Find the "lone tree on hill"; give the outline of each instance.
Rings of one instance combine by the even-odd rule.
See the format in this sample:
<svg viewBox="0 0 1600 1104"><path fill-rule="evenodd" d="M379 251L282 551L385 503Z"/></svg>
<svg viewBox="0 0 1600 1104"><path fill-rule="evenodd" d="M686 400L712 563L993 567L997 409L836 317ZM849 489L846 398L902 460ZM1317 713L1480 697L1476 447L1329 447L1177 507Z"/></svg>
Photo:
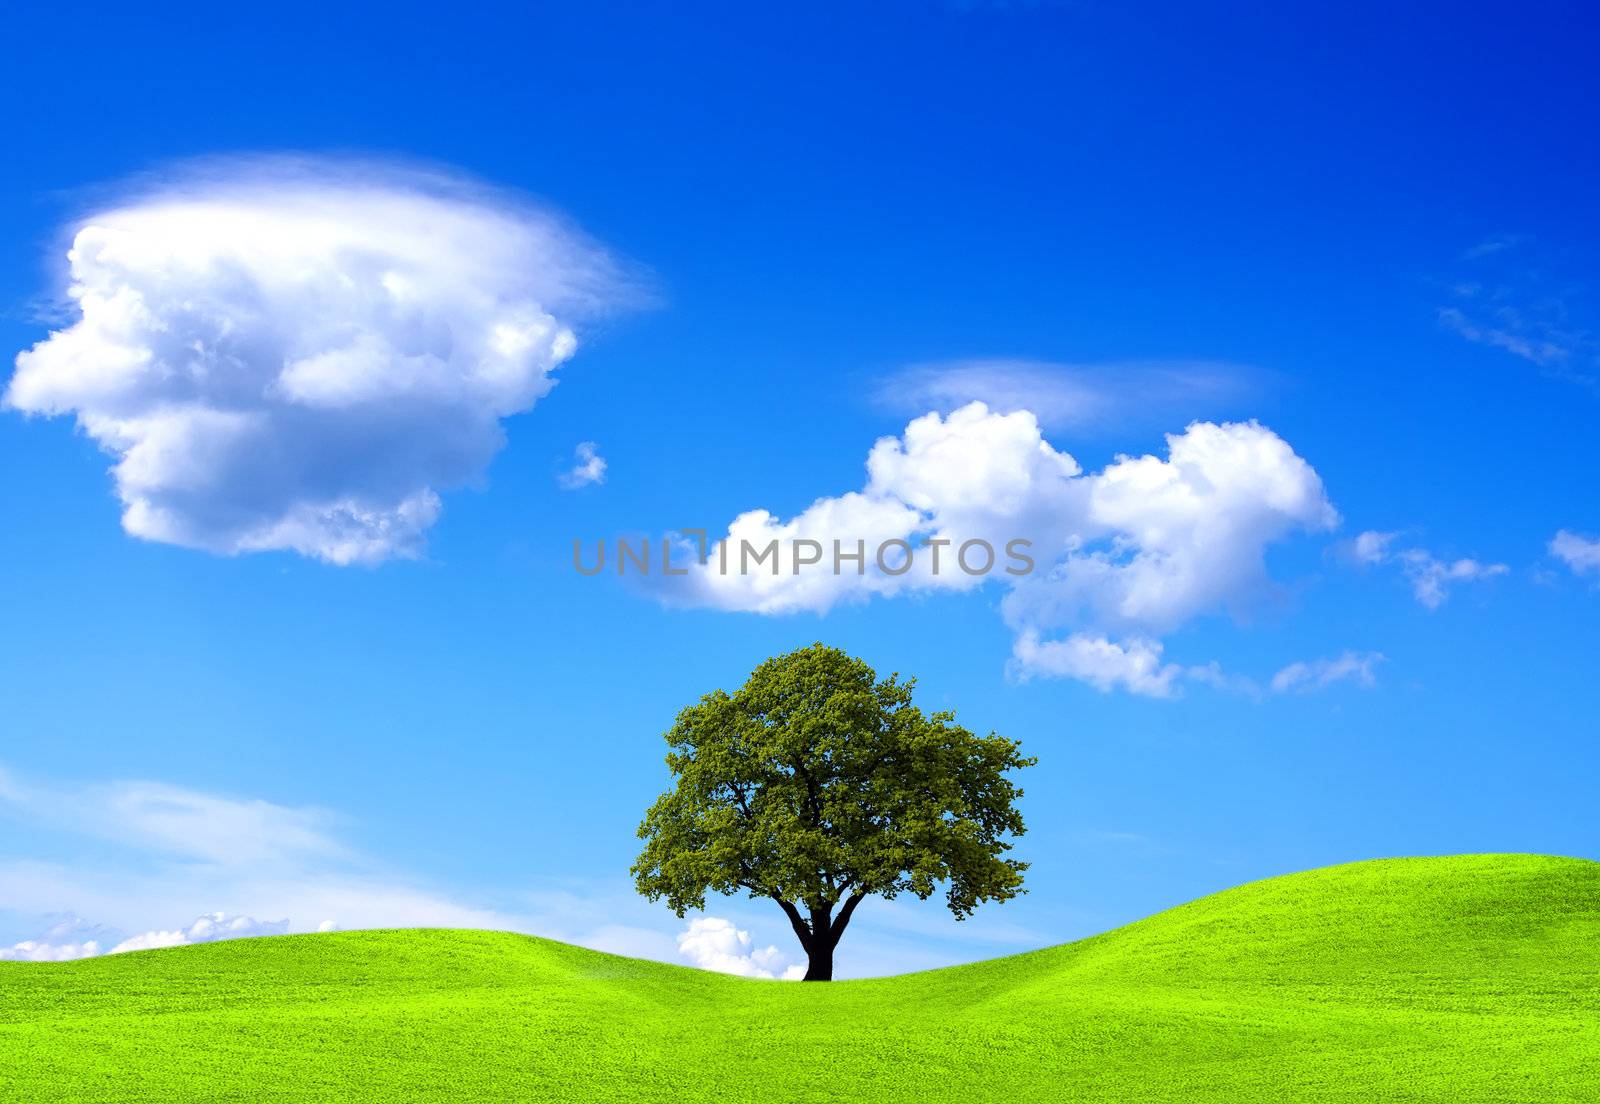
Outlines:
<svg viewBox="0 0 1600 1104"><path fill-rule="evenodd" d="M664 898L679 916L704 908L707 892L773 899L782 908L809 959L805 980L832 980L834 950L863 898L911 893L925 900L942 884L949 909L961 920L985 900L1005 901L1020 893L1025 863L1001 857L1026 829L1014 803L1022 794L1006 773L1037 762L1020 754L1018 742L992 734L982 738L955 723L951 711L926 715L912 703L914 680L880 679L866 663L820 643L762 663L737 692L715 691L682 711L666 736L675 786L652 805L638 831L647 844L632 868L638 890L652 900Z"/></svg>

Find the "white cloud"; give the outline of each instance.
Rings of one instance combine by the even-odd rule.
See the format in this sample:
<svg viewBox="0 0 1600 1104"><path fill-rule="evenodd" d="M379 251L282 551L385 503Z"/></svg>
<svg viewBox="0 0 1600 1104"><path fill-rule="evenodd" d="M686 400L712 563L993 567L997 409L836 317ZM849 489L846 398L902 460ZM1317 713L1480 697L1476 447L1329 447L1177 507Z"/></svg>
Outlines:
<svg viewBox="0 0 1600 1104"><path fill-rule="evenodd" d="M1562 561L1576 575L1600 575L1600 539L1590 539L1566 530L1560 530L1549 543L1549 552Z"/></svg>
<svg viewBox="0 0 1600 1104"><path fill-rule="evenodd" d="M212 164L76 223L67 255L77 320L21 354L3 401L27 414L68 415L110 455L126 531L135 536L224 554L283 548L339 565L417 554L441 509L439 493L477 480L503 443L502 419L527 410L553 386L552 372L576 349L575 322L628 296L615 266L600 249L552 216L516 199L442 174L327 160L258 159Z"/></svg>
<svg viewBox="0 0 1600 1104"><path fill-rule="evenodd" d="M606 951L671 961L681 956L666 914L631 891L518 893L494 908L461 901L356 851L333 834L339 819L325 811L197 791L153 781L43 783L0 770L0 821L21 824L22 833L0 831L0 914L18 928L40 915L67 915L9 946L0 945L0 959L59 960L233 938L299 932L415 927L484 929L526 932ZM92 857L53 862L16 853L17 838L81 856L81 841L93 841ZM749 965L782 974L786 966L775 949L750 951ZM199 917L181 928L172 926L173 912Z"/></svg>
<svg viewBox="0 0 1600 1104"><path fill-rule="evenodd" d="M0 846L0 909L18 914L71 912L96 917L104 927L61 926L33 941L47 944L94 943L98 948L131 949L130 939L142 946L201 941L229 931L240 934L349 928L421 926L521 929L522 917L462 904L386 870L333 836L336 818L322 810L209 793L143 780L66 784L39 783L0 771L0 819L22 823L28 830L23 837L55 840L55 848L77 852L87 839L106 857L62 863L38 859ZM200 919L182 929L166 928L178 908ZM248 919L264 915L288 917L269 923Z"/></svg>
<svg viewBox="0 0 1600 1104"><path fill-rule="evenodd" d="M1240 399L1254 392L1253 372L1232 364L1197 361L1066 364L1027 360L990 358L917 365L898 372L879 386L876 397L881 404L900 413L950 412L976 400L1001 413L1028 410L1044 425L1080 429L1113 425L1125 427L1133 420L1155 421L1157 425L1190 420L1203 408L1214 408Z"/></svg>
<svg viewBox="0 0 1600 1104"><path fill-rule="evenodd" d="M1378 564L1383 562L1389 557L1389 548L1398 534L1391 532L1369 531L1359 533L1352 543L1352 551L1358 561L1365 564Z"/></svg>
<svg viewBox="0 0 1600 1104"><path fill-rule="evenodd" d="M124 940L107 952L113 954L131 951L180 946L241 938L287 934L290 921L261 922L247 916L229 916L221 911L201 915L185 928L173 930L151 930Z"/></svg>
<svg viewBox="0 0 1600 1104"><path fill-rule="evenodd" d="M1412 549L1401 553L1403 569L1412 583L1416 599L1430 609L1438 609L1447 598L1449 584L1487 579L1508 573L1508 566L1501 563L1485 563L1468 557L1444 562L1419 549Z"/></svg>
<svg viewBox="0 0 1600 1104"><path fill-rule="evenodd" d="M1358 562L1369 565L1396 564L1411 584L1415 598L1428 609L1436 610L1443 605L1453 584L1483 580L1507 574L1510 567L1501 563L1489 563L1469 558L1442 560L1423 549L1414 547L1399 549L1393 547L1398 534L1391 532L1365 531L1357 536L1352 544L1352 553Z"/></svg>
<svg viewBox="0 0 1600 1104"><path fill-rule="evenodd" d="M755 947L750 933L735 926L731 921L713 916L693 918L677 939L678 952L685 960L702 969L754 978L797 980L804 976L805 966L790 963L787 956L771 945L764 948Z"/></svg>
<svg viewBox="0 0 1600 1104"><path fill-rule="evenodd" d="M100 940L51 943L48 936L18 943L9 948L0 948L0 960L49 961L67 961L107 954L113 954L261 936L287 934L289 921L263 922L247 916L229 916L221 911L201 915L185 928L170 930L151 930L121 940L105 951Z"/></svg>
<svg viewBox="0 0 1600 1104"><path fill-rule="evenodd" d="M58 917L31 938L17 942L8 947L0 945L0 960L27 961L67 961L96 956L102 953L105 947L116 941L116 937L101 926L88 923L77 915L68 914Z"/></svg>
<svg viewBox="0 0 1600 1104"><path fill-rule="evenodd" d="M591 441L585 441L578 444L574 450L574 465L558 477L559 484L566 489L576 489L589 485L603 483L607 467L607 461L599 455L597 443Z"/></svg>
<svg viewBox="0 0 1600 1104"><path fill-rule="evenodd" d="M1376 685L1375 667L1385 659L1381 654L1374 652L1361 653L1346 651L1337 657L1291 663L1277 672L1271 680L1271 688L1274 693L1307 692L1323 689L1339 682L1352 681L1365 688Z"/></svg>
<svg viewBox="0 0 1600 1104"><path fill-rule="evenodd" d="M260 871L298 864L307 859L337 859L346 852L330 834L332 817L320 810L290 808L257 799L238 799L150 781L119 781L74 787L24 786L12 779L8 789L0 791L0 809L86 835L186 861L229 866L248 866Z"/></svg>
<svg viewBox="0 0 1600 1104"><path fill-rule="evenodd" d="M837 603L915 592L972 589L994 579L1008 587L1001 609L1017 639L1012 668L1020 675L1057 675L1154 696L1170 696L1183 669L1161 663L1160 636L1199 616L1222 608L1242 613L1273 588L1264 563L1266 547L1298 530L1327 530L1339 521L1315 471L1272 431L1256 423L1196 423L1167 438L1167 456L1119 457L1098 473L1085 473L1075 459L1044 440L1035 415L1025 410L1002 414L974 402L946 416L931 414L912 420L901 436L879 439L867 458L867 481L862 491L822 498L788 521L760 509L739 515L705 565L695 564L686 577L657 581L670 601L765 613L824 612ZM958 552L970 541L987 541L997 556L988 575L960 570ZM915 545L910 568L902 573L903 548L875 563L872 551L893 540ZM777 559L752 570L743 545L758 549L778 540ZM834 561L835 540L847 552L864 542L868 561L860 567ZM1018 539L1035 563L1031 574L1005 552ZM973 552L973 567L986 563L982 550Z"/></svg>
<svg viewBox="0 0 1600 1104"><path fill-rule="evenodd" d="M1013 655L1015 669L1021 677L1040 675L1078 679L1106 692L1118 688L1151 697L1172 697L1176 691L1176 681L1186 673L1178 664L1162 663L1163 646L1159 641L1136 638L1120 644L1098 635L1072 634L1061 640L1040 641L1036 633L1024 631L1015 641Z"/></svg>
<svg viewBox="0 0 1600 1104"><path fill-rule="evenodd" d="M1549 367L1566 363L1572 356L1572 349L1557 335L1547 332L1523 332L1520 321L1514 319L1502 325L1474 322L1457 308L1444 308L1439 311L1439 318L1442 325L1469 341L1496 348L1541 367Z"/></svg>
<svg viewBox="0 0 1600 1104"><path fill-rule="evenodd" d="M38 940L25 940L8 947L0 947L0 960L43 962L54 962L69 961L96 956L101 953L101 945L98 941L72 942L54 944Z"/></svg>
<svg viewBox="0 0 1600 1104"><path fill-rule="evenodd" d="M76 917L67 917L52 925L33 939L24 939L7 947L0 947L0 962L71 962L77 958L92 958L106 948L106 934L97 925L89 925ZM95 936L88 940L82 936Z"/></svg>

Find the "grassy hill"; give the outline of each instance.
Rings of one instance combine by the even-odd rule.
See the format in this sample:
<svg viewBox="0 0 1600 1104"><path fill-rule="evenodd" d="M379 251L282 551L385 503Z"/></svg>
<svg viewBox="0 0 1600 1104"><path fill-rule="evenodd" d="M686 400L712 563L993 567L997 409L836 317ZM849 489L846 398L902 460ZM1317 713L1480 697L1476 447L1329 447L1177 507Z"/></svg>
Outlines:
<svg viewBox="0 0 1600 1104"><path fill-rule="evenodd" d="M1280 1102L1286 1101L1593 1102L1600 1098L1600 864L1575 859L1499 855L1377 861L1330 868L1242 886L1082 942L979 964L890 979L814 985L756 982L601 954L535 938L464 930L346 933L245 940L58 964L0 963L0 1100L11 1102L361 1101L957 1101Z"/></svg>

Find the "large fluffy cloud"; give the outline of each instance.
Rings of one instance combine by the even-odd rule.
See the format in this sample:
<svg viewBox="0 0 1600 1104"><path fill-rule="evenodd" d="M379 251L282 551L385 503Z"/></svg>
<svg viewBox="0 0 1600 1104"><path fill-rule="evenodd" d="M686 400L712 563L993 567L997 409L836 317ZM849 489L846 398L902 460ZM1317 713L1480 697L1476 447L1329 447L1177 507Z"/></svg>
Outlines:
<svg viewBox="0 0 1600 1104"><path fill-rule="evenodd" d="M724 918L707 916L692 919L677 939L680 954L685 960L702 969L755 978L797 980L804 976L804 967L789 962L787 957L776 946L756 947L750 933Z"/></svg>
<svg viewBox="0 0 1600 1104"><path fill-rule="evenodd" d="M1198 616L1218 609L1244 610L1272 585L1265 567L1266 547L1298 530L1327 530L1339 522L1314 469L1272 431L1256 423L1196 423L1167 438L1167 456L1122 456L1093 474L1043 438L1037 419L1027 410L1001 414L976 401L947 415L927 414L871 448L863 490L822 499L787 521L760 510L741 515L689 575L664 581L677 601L759 612L825 611L838 602L916 591L969 589L998 578L1008 589L1001 608L1016 636L1015 667L1021 675L1057 675L1155 696L1168 696L1188 669L1163 662L1160 637ZM958 550L973 540L985 542L1002 558L988 572L963 569ZM763 549L777 540L778 558L755 566L745 548ZM834 541L847 552L866 545L865 563L837 561ZM912 546L909 569L901 545L879 561L873 551L896 540ZM1032 571L1002 550L1024 540ZM974 552L972 567L983 567L984 553Z"/></svg>
<svg viewBox="0 0 1600 1104"><path fill-rule="evenodd" d="M66 259L77 320L20 355L4 401L16 410L43 415L69 415L115 459L113 474L129 534L222 553L284 548L340 565L414 554L440 511L440 492L478 478L503 441L501 420L528 409L553 386L551 374L576 348L575 324L624 295L616 268L603 252L557 219L509 196L436 174L337 162L279 159L217 164L88 216L74 227Z"/></svg>

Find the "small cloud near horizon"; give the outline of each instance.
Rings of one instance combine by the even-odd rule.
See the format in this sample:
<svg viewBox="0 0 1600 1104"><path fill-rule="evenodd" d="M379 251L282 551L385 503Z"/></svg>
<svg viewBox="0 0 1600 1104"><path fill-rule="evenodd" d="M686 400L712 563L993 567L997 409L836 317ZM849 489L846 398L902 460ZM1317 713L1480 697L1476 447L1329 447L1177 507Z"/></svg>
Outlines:
<svg viewBox="0 0 1600 1104"><path fill-rule="evenodd" d="M751 978L797 980L804 976L805 966L791 962L788 956L774 945L756 947L750 932L739 928L729 920L713 916L692 918L676 940L681 958L698 968Z"/></svg>
<svg viewBox="0 0 1600 1104"><path fill-rule="evenodd" d="M150 930L121 940L106 948L100 939L51 941L59 937L60 925L36 939L21 941L9 947L0 947L0 960L25 961L65 961L144 950L190 945L234 939L287 934L289 930L289 920L265 922L246 916L230 916L222 912L212 912L200 916L184 928L169 930ZM316 930L333 931L332 921L324 921Z"/></svg>

